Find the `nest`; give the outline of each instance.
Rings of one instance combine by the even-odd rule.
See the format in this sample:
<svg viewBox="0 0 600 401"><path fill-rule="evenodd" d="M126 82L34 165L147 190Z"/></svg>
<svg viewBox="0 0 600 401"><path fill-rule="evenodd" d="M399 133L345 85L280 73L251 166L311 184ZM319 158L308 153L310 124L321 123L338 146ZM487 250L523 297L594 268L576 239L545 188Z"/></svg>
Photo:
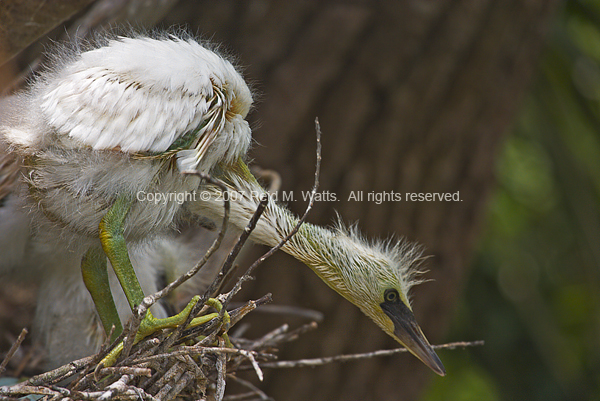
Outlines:
<svg viewBox="0 0 600 401"><path fill-rule="evenodd" d="M201 260L189 271L160 291L147 297L135 310L123 333L111 344L105 344L97 355L78 360L15 385L0 387L0 397L9 399L29 395L41 395L50 400L126 400L130 399L159 400L179 400L269 399L265 394L249 382L237 377L236 371L246 369L254 369L259 379L264 377L258 362L276 359L274 353L278 345L296 338L303 331L316 327L316 322L290 332L286 325L255 340L234 338L230 341L227 332L247 314L271 300L270 294L254 301L249 301L237 309L226 312L232 297L239 292L243 283L250 279L255 268L280 248L297 232L313 205L311 201L304 215L287 237L252 264L228 293L217 296L232 273L235 260L269 202L268 196L264 196L250 221L226 259L217 276L190 312L186 322L173 329L161 330L135 344L134 339L140 324L150 307L196 274L220 246L228 224L230 207L228 197L224 197L224 217L218 236ZM189 329L189 324L193 317L205 315L209 312L208 301L215 305L214 299L218 300L221 308L208 323ZM249 389L247 393L225 397L226 380L234 380ZM122 344L123 350L114 366L105 367L103 360L111 351ZM200 172L192 172L204 180L226 192L227 188L222 182ZM0 375L23 340L25 331L13 346L0 367ZM319 166L318 162L313 194L317 189Z"/></svg>
<svg viewBox="0 0 600 401"><path fill-rule="evenodd" d="M237 376L238 371L253 370L261 381L264 376L258 362L274 361L279 345L296 339L303 332L317 327L315 322L291 331L286 324L256 339L230 338L233 346L227 347L223 319L216 317L206 324L190 329L181 330L175 329L162 330L134 345L128 353L125 349L114 366L105 368L101 361L122 339L127 343L127 336L120 336L112 345L107 345L96 355L78 360L10 387L0 387L0 397L8 399L31 395L41 395L50 400L139 400L233 400L270 399L264 393L248 381ZM252 310L271 301L269 294L259 299L247 302L229 313L231 328ZM225 387L231 380L247 391L225 397ZM226 300L226 295L219 298Z"/></svg>

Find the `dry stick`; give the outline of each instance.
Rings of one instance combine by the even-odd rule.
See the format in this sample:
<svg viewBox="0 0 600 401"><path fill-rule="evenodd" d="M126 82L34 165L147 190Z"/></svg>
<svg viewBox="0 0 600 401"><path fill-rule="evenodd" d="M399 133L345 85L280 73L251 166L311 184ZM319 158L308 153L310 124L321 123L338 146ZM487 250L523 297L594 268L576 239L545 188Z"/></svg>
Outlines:
<svg viewBox="0 0 600 401"><path fill-rule="evenodd" d="M196 377L206 378L202 370L194 360L188 355L184 355L183 358L187 364L189 368L189 369L193 371Z"/></svg>
<svg viewBox="0 0 600 401"><path fill-rule="evenodd" d="M215 397L216 401L222 401L224 396L226 383L225 381L226 371L226 353L219 353L217 356L216 366L217 374L217 381L216 392ZM219 341L220 343L224 341Z"/></svg>
<svg viewBox="0 0 600 401"><path fill-rule="evenodd" d="M43 386L17 385L13 386L0 386L0 397L17 397L21 396L34 394L47 395L53 395L61 394L48 388Z"/></svg>
<svg viewBox="0 0 600 401"><path fill-rule="evenodd" d="M159 361L179 356L185 356L187 355L192 356L196 355L203 356L207 354L227 354L235 356L242 356L248 358L251 353L253 357L258 353L252 351L234 348L218 347L204 347L194 346L192 347L185 347L185 349L172 351L166 353L153 355L151 356L141 358L135 363L138 364Z"/></svg>
<svg viewBox="0 0 600 401"><path fill-rule="evenodd" d="M126 334L123 339L123 349L120 355L122 357L128 357L134 344L135 338L138 330L149 306L146 306L146 297L143 302L133 311L133 314L128 321L127 327L124 331Z"/></svg>
<svg viewBox="0 0 600 401"><path fill-rule="evenodd" d="M316 162L315 177L313 187L311 191L310 199L306 209L302 217L298 221L294 228L275 246L258 259L249 267L244 275L239 279L234 287L230 292L227 298L227 302L240 290L243 283L251 278L253 271L268 258L281 248L297 233L301 226L305 221L314 204L315 197L319 184L321 161L321 131L318 118L316 118L315 123L317 147L316 152ZM224 308L219 315L222 316L224 312Z"/></svg>
<svg viewBox="0 0 600 401"><path fill-rule="evenodd" d="M95 358L94 356L90 356L74 361L48 372L35 376L24 382L27 385L37 386L59 381L71 376L83 368L87 367Z"/></svg>
<svg viewBox="0 0 600 401"><path fill-rule="evenodd" d="M243 231L234 247L228 256L217 276L206 290L198 303L203 305L209 297L213 296L219 288L221 288L231 270L233 263L252 232L255 228L258 221L264 212L269 200L268 196L263 196L260 202L252 217ZM222 320L230 297L228 296L222 305L223 307L219 315L219 319L215 319L211 322L206 330L213 330ZM203 343L207 342L210 338L207 338ZM181 336L182 334L177 337L177 341ZM187 327L186 323L183 327Z"/></svg>
<svg viewBox="0 0 600 401"><path fill-rule="evenodd" d="M397 348L399 349L386 350L382 350L366 353L342 355L330 357L307 359L303 359L292 361L288 361L268 362L260 364L262 368L285 368L308 367L314 367L336 362L345 362L382 356L388 356L400 353L408 352L408 350L404 348ZM484 345L484 341L475 341L471 342L457 342L431 346L435 349L453 349L461 347L465 347L480 346ZM251 367L241 366L240 369L248 369Z"/></svg>
<svg viewBox="0 0 600 401"><path fill-rule="evenodd" d="M189 271L168 285L163 289L152 296L155 297L155 301L171 293L175 289L195 275L206 263L210 257L220 246L226 232L230 213L230 207L229 196L224 196L224 214L221 227L217 237L211 246L200 261ZM197 171L187 171L182 174L191 175L195 175L208 182L220 188L222 191L227 192L227 187L223 182L210 176L210 175Z"/></svg>
<svg viewBox="0 0 600 401"><path fill-rule="evenodd" d="M100 369L99 374L116 374L136 376L140 376L151 377L152 372L150 368L134 367L124 366L119 367L107 367Z"/></svg>
<svg viewBox="0 0 600 401"><path fill-rule="evenodd" d="M155 385L150 388L149 392L154 392L159 391L155 394L157 399L161 400L167 396L173 388L173 383L179 380L183 375L185 371L185 364L181 362L176 362L155 384Z"/></svg>
<svg viewBox="0 0 600 401"><path fill-rule="evenodd" d="M163 401L170 401L176 398L188 385L194 378L194 375L189 371L185 371L181 378L178 380L167 395L167 396L163 398Z"/></svg>
<svg viewBox="0 0 600 401"><path fill-rule="evenodd" d="M226 233L230 212L230 205L229 196L224 196L224 214L221 227L217 237L211 246L206 252L201 260L189 271L175 280L160 291L150 296L145 297L142 305L138 306L138 310L144 306L148 308L159 299L169 294L175 289L195 275L206 263L211 256L218 250ZM199 312L208 298L203 296L194 307L183 324L176 328L172 335L165 340L162 346L163 350L168 348L174 344L181 336L184 330ZM188 171L181 174L196 175L205 181L218 187L224 192L228 191L226 185L221 181L214 178L207 174L197 171ZM141 316L145 316L145 312Z"/></svg>
<svg viewBox="0 0 600 401"><path fill-rule="evenodd" d="M132 377L128 375L123 375L120 379L109 385L103 393L98 399L100 401L108 401L114 396L118 394L126 392L129 388L128 384Z"/></svg>
<svg viewBox="0 0 600 401"><path fill-rule="evenodd" d="M246 347L247 349L254 350L265 347L266 344L273 342L275 338L284 334L289 330L289 325L286 323L268 333L267 333L262 337L256 340L250 342Z"/></svg>
<svg viewBox="0 0 600 401"><path fill-rule="evenodd" d="M161 343L167 335L165 334L157 337L150 338L140 342L139 347L134 353L123 359L120 363L123 366L128 366L132 364L136 359L154 352L155 347L161 344Z"/></svg>
<svg viewBox="0 0 600 401"><path fill-rule="evenodd" d="M0 376L3 374L6 369L7 364L17 351L28 333L28 330L24 327L18 337L9 350L6 356L0 365Z"/></svg>
<svg viewBox="0 0 600 401"><path fill-rule="evenodd" d="M200 367L196 363L189 355L185 355L181 360L185 363L181 365L184 367L184 371L183 375L175 381L174 385L171 386L171 391L164 397L162 397L162 401L169 401L177 397L192 381L200 379L201 380L206 378Z"/></svg>
<svg viewBox="0 0 600 401"><path fill-rule="evenodd" d="M183 373L185 364L180 362L176 362L173 366L162 375L159 379L149 390L150 393L163 392L165 396L168 392L163 390L170 382L175 380L180 377ZM162 397L157 395L158 399Z"/></svg>
<svg viewBox="0 0 600 401"><path fill-rule="evenodd" d="M243 386L251 390L253 395L258 395L261 399L262 400L273 400L262 391L251 383L234 375L229 374L228 377ZM225 398L228 400L233 400L237 396L233 395L235 396L229 396Z"/></svg>
<svg viewBox="0 0 600 401"><path fill-rule="evenodd" d="M230 318L230 327L232 327L242 319L249 313L266 304L272 302L272 294L270 292L257 300L251 300L234 310L229 312ZM212 323L212 322L207 326L200 326L188 329L184 332L179 340L180 343L183 340L213 331L217 332L218 330L217 325ZM202 340L201 345L212 342Z"/></svg>
<svg viewBox="0 0 600 401"><path fill-rule="evenodd" d="M323 313L315 310L291 305L266 305L260 309L260 313L266 314L283 315L287 316L300 317L307 320L320 322L323 321L324 317ZM238 306L242 303L234 302L229 304L231 307Z"/></svg>
<svg viewBox="0 0 600 401"><path fill-rule="evenodd" d="M204 296L214 296L218 293L228 277L228 276L231 271L232 266L239 253L247 241L250 235L255 228L258 221L264 212L269 201L269 198L267 194L263 194L258 206L250 220L240 236L237 242L225 261L217 277L205 292ZM222 306L226 307L226 303Z"/></svg>
<svg viewBox="0 0 600 401"><path fill-rule="evenodd" d="M289 332L277 333L272 337L263 341L258 342L254 344L251 348L252 349L263 346L269 345L269 341L273 342L273 345L278 344L285 342L290 342L296 340L301 335L309 331L315 330L318 326L316 322L312 322L301 326Z"/></svg>
<svg viewBox="0 0 600 401"><path fill-rule="evenodd" d="M261 306L272 301L272 295L273 294L269 293L257 300L252 300L248 301L243 305L230 313L231 323L230 321L231 328L244 317L249 313Z"/></svg>

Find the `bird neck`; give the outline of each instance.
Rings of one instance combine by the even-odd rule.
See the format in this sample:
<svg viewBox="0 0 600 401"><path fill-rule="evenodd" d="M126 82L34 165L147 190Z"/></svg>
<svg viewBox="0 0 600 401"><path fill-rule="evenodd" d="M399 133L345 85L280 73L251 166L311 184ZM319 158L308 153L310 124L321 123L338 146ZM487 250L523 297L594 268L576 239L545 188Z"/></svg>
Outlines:
<svg viewBox="0 0 600 401"><path fill-rule="evenodd" d="M332 230L304 222L297 232L281 249L308 266L328 285L347 299L355 298L357 294L350 294L349 288L363 265L357 256L368 254L377 257L365 244L342 231ZM262 196L268 193L257 181L242 161L235 166L223 170L228 172L221 177L229 186L230 212L229 224L241 230L245 228L258 207ZM250 238L255 242L273 247L280 243L294 228L299 222L298 218L285 207L270 199ZM224 212L222 195L216 187L205 188L213 192L213 196L200 198L211 198L196 203L194 207L202 214L222 218Z"/></svg>

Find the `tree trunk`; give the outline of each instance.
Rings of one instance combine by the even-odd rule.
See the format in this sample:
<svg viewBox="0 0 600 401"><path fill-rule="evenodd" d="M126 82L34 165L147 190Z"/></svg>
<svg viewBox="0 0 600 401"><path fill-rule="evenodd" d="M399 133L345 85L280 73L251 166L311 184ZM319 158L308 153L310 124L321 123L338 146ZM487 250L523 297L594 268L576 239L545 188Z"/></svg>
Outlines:
<svg viewBox="0 0 600 401"><path fill-rule="evenodd" d="M91 0L81 0L61 1L51 0L42 2L34 0L5 0L0 3L0 66L19 52L62 22L68 19L93 1Z"/></svg>
<svg viewBox="0 0 600 401"><path fill-rule="evenodd" d="M323 131L323 160L320 190L333 192L339 201L318 203L308 220L327 225L337 209L346 221L360 220L360 228L369 236L387 236L393 232L424 244L431 258L426 263L428 282L414 289L414 313L432 343L442 342L467 272L470 256L481 228L486 202L493 187L493 168L498 146L531 79L555 1L533 0L423 1L331 2L309 1L228 1L182 2L170 14L166 23L189 23L201 33L232 48L260 96L251 118L257 143L251 153L258 165L281 172L284 190L295 192L297 201L289 206L298 213L306 206L299 194L312 188L315 159L314 117L319 116ZM322 311L326 317L318 330L283 350L283 359L366 351L398 346L354 307L326 287L314 274L285 255L278 255L262 267L248 297L273 292L276 303L307 307ZM310 369L270 372L261 388L279 400L416 400L432 373L412 356L405 355ZM348 200L351 191L401 193L401 202L360 202ZM449 192L460 191L460 201L424 202L405 200L406 193ZM452 380L452 370L444 380Z"/></svg>

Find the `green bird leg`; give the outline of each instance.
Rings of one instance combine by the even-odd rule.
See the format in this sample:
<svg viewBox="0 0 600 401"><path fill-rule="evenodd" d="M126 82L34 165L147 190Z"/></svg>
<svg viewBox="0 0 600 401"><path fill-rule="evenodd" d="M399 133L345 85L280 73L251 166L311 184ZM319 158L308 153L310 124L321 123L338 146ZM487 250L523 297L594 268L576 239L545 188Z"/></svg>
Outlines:
<svg viewBox="0 0 600 401"><path fill-rule="evenodd" d="M99 237L105 254L109 260L123 289L132 311L143 302L144 294L129 258L124 236L124 221L133 202L129 197L120 196L102 219L99 226L100 232ZM110 291L108 287L108 276L104 277L99 276L94 278L88 278L86 282L104 326L106 332L108 333L115 319L119 321L111 295L104 299L106 287ZM201 297L195 296L190 302L178 315L161 319L156 319L148 309L135 336L134 344L156 331L166 328L173 328L184 323L193 308ZM120 344L103 360L104 366L110 366L114 364L124 345ZM193 327L207 322L218 316L218 312L193 319L188 327ZM210 299L207 305L214 306L219 312L222 307L219 301ZM225 332L229 326L229 315L224 313ZM87 272L101 271L101 268L85 268ZM117 336L122 330L120 321ZM89 250L87 255L94 256ZM106 264L103 272L106 274ZM227 343L231 344L227 338Z"/></svg>
<svg viewBox="0 0 600 401"><path fill-rule="evenodd" d="M206 305L214 307L218 312L194 318L188 327L192 328L208 322L215 318L217 319L222 308L221 302L211 297L206 303ZM124 346L123 342L119 343L101 362L104 366L111 366L115 364ZM222 335L228 348L233 346L226 332L230 324L230 316L226 311L223 317L223 322L225 326L225 331ZM200 298L199 296L195 296L186 307L178 316L183 314L186 318ZM138 331L134 340L134 344L135 344L142 340L145 336L140 335L140 331ZM157 319L153 318L157 321L163 321L167 319Z"/></svg>
<svg viewBox="0 0 600 401"><path fill-rule="evenodd" d="M114 302L109 284L107 268L106 255L100 247L92 247L87 251L82 260L81 267L83 280L87 288L91 295L97 310L105 332L109 334L113 326L115 327L111 339L112 342L122 331L122 326Z"/></svg>

